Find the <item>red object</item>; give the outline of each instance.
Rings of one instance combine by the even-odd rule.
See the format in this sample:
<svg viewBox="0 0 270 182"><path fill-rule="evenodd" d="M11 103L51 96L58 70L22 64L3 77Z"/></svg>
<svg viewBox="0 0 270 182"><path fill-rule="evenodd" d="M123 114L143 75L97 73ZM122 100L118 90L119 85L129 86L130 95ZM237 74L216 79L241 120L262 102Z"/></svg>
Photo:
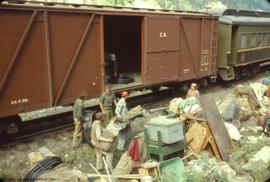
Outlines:
<svg viewBox="0 0 270 182"><path fill-rule="evenodd" d="M128 152L132 159L132 160L136 162L136 161L140 161L140 158L139 145L138 139L133 139L130 145Z"/></svg>
<svg viewBox="0 0 270 182"><path fill-rule="evenodd" d="M122 92L121 96L123 97L127 97L129 95L128 92L124 91L125 92Z"/></svg>

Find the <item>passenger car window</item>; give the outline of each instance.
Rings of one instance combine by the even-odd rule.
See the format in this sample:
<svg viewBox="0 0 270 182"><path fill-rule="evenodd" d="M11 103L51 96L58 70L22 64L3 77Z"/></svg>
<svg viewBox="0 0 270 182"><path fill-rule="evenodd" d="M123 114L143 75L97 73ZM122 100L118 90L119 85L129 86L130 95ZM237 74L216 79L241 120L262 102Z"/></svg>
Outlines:
<svg viewBox="0 0 270 182"><path fill-rule="evenodd" d="M240 49L248 48L247 47L247 34L241 34L240 37Z"/></svg>
<svg viewBox="0 0 270 182"><path fill-rule="evenodd" d="M256 47L261 47L262 45L262 34L256 34Z"/></svg>
<svg viewBox="0 0 270 182"><path fill-rule="evenodd" d="M250 34L252 35L251 38L251 42L250 47L252 48L256 47L256 34Z"/></svg>

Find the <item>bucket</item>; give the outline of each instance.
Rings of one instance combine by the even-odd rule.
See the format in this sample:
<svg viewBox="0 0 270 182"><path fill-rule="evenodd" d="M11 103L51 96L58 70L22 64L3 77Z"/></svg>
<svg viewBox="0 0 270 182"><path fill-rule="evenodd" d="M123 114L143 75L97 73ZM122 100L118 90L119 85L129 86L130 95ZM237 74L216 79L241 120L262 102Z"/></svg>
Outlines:
<svg viewBox="0 0 270 182"><path fill-rule="evenodd" d="M161 178L161 182L169 182L167 181L176 182L183 182L187 181L186 177L184 164L182 160L180 158L176 157L176 158L169 159L165 161L160 162L158 166L158 170Z"/></svg>

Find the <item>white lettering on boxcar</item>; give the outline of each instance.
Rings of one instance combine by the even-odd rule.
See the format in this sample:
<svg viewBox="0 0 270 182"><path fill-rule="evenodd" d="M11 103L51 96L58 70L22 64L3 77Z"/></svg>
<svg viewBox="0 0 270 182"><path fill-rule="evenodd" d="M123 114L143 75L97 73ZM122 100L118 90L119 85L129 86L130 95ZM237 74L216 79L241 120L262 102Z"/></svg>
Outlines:
<svg viewBox="0 0 270 182"><path fill-rule="evenodd" d="M183 72L185 74L189 72L191 70L189 69L184 69Z"/></svg>
<svg viewBox="0 0 270 182"><path fill-rule="evenodd" d="M28 98L23 98L21 99L13 100L9 103L12 105L18 104L25 103L29 102Z"/></svg>
<svg viewBox="0 0 270 182"><path fill-rule="evenodd" d="M161 37L159 38L166 38L167 37L167 33L165 32L160 32L159 36Z"/></svg>

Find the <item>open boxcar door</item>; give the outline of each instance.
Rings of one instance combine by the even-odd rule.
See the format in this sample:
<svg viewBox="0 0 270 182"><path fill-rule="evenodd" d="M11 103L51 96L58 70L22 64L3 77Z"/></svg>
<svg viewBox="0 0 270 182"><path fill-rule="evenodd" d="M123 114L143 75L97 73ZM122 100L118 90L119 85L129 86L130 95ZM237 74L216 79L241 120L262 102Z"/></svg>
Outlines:
<svg viewBox="0 0 270 182"><path fill-rule="evenodd" d="M149 85L158 84L166 82L177 81L178 79L178 74L179 44L179 20L177 17L167 16L150 16L145 18L144 30L145 32L144 37L145 43L145 47L144 52L145 50L144 75L144 84Z"/></svg>

